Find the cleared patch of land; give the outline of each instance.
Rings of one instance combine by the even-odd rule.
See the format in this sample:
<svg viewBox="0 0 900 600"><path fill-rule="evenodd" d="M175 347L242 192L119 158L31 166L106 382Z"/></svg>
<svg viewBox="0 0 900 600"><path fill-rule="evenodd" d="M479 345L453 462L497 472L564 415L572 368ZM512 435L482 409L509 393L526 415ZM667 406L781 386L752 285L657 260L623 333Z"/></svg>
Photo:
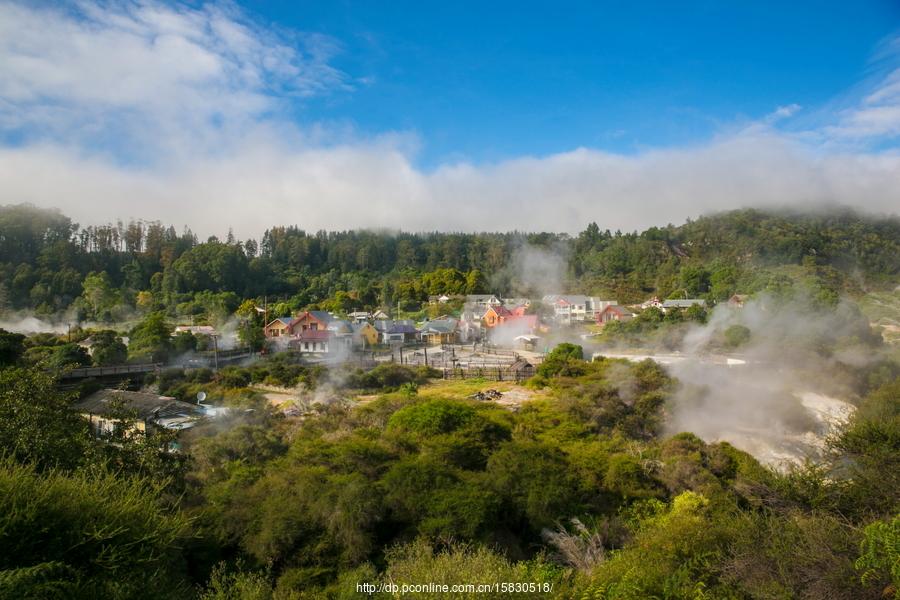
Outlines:
<svg viewBox="0 0 900 600"><path fill-rule="evenodd" d="M892 292L871 292L859 300L859 307L873 325L881 327L883 336L886 342L894 344L900 344L900 289Z"/></svg>

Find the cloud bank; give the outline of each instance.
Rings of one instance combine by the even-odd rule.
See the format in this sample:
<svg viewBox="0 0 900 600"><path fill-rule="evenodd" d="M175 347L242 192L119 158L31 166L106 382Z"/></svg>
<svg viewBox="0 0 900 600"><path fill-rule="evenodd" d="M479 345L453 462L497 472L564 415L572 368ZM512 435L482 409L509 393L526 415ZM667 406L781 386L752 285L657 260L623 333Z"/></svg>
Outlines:
<svg viewBox="0 0 900 600"><path fill-rule="evenodd" d="M780 125L802 110L796 105L774 108L771 116L698 145L624 155L586 148L549 156L516 158L493 164L452 163L427 171L416 166L415 132L390 132L366 137L313 122L299 123L292 111L307 98L353 93L355 78L330 65L341 43L317 34L277 31L256 22L231 4L204 4L198 8L147 1L82 1L61 7L0 1L0 168L0 204L24 202L58 207L84 225L134 217L190 225L199 235L222 234L231 227L239 237L254 237L273 224L297 224L307 229L398 228L417 230L551 230L575 232L594 220L603 228L629 230L677 221L706 212L746 206L818 206L838 203L884 213L900 207L900 153L884 149L884 140L900 133L900 69L887 72L854 104L814 131L786 132Z"/></svg>

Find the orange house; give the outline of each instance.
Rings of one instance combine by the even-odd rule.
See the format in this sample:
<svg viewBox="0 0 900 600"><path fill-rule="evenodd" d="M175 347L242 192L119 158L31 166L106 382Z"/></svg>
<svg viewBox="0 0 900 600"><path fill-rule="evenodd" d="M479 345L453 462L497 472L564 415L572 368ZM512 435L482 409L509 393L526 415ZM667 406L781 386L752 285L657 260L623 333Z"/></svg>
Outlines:
<svg viewBox="0 0 900 600"><path fill-rule="evenodd" d="M495 306L491 305L487 309L482 317L482 320L487 328L492 328L502 323L504 319L512 315L512 314L509 310L502 306Z"/></svg>

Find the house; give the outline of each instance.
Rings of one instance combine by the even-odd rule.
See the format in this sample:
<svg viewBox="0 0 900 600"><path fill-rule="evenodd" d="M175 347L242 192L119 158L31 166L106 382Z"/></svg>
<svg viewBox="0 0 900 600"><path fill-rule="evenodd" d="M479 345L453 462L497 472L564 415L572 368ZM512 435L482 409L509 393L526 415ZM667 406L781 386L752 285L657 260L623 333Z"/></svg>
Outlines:
<svg viewBox="0 0 900 600"><path fill-rule="evenodd" d="M94 347L97 341L92 337L94 336L90 336L78 342L77 341L77 345L84 349L88 353L89 357L93 355Z"/></svg>
<svg viewBox="0 0 900 600"><path fill-rule="evenodd" d="M92 432L99 437L108 436L116 432L122 432L126 435L137 433L145 433L154 427L171 430L180 430L192 427L203 418L204 412L195 405L171 397L154 394L113 389L103 389L94 393L72 406L73 410L88 420Z"/></svg>
<svg viewBox="0 0 900 600"><path fill-rule="evenodd" d="M381 337L382 343L387 344L408 343L417 341L419 338L419 332L412 321L406 320L399 320L394 322L381 333Z"/></svg>
<svg viewBox="0 0 900 600"><path fill-rule="evenodd" d="M533 351L537 346L541 338L539 336L532 334L523 334L514 338L514 344L519 348L524 350Z"/></svg>
<svg viewBox="0 0 900 600"><path fill-rule="evenodd" d="M332 338L337 346L349 348L353 345L353 337L354 333L353 326L348 320L336 319L328 323L326 330L331 332Z"/></svg>
<svg viewBox="0 0 900 600"><path fill-rule="evenodd" d="M290 327L292 335L297 336L300 332L308 330L319 331L327 329L328 324L335 319L331 314L325 311L303 311L295 318Z"/></svg>
<svg viewBox="0 0 900 600"><path fill-rule="evenodd" d="M627 321L632 319L635 315L631 311L624 307L617 304L611 304L613 305L608 305L597 315L596 319L597 325L604 325L607 323L614 321Z"/></svg>
<svg viewBox="0 0 900 600"><path fill-rule="evenodd" d="M697 305L703 307L707 306L705 300L701 299L670 299L663 301L661 308L664 312L674 309L686 309L692 306Z"/></svg>
<svg viewBox="0 0 900 600"><path fill-rule="evenodd" d="M511 311L501 305L488 305L488 306L482 316L482 320L485 326L490 329L499 325L503 320L503 319L512 315Z"/></svg>
<svg viewBox="0 0 900 600"><path fill-rule="evenodd" d="M378 344L379 336L379 332L373 325L366 321L352 324L353 332L352 341L353 339L353 345L359 348L369 348Z"/></svg>
<svg viewBox="0 0 900 600"><path fill-rule="evenodd" d="M372 314L372 319L377 321L379 320L383 321L390 320L390 316L384 311L379 309Z"/></svg>
<svg viewBox="0 0 900 600"><path fill-rule="evenodd" d="M527 308L531 303L530 299L526 298L503 298L503 305L508 309L512 310L518 307Z"/></svg>
<svg viewBox="0 0 900 600"><path fill-rule="evenodd" d="M465 306L470 309L483 313L489 306L501 306L502 304L501 300L496 295L490 294L471 294L465 296Z"/></svg>
<svg viewBox="0 0 900 600"><path fill-rule="evenodd" d="M299 331L296 337L291 343L292 347L298 350L302 353L321 354L326 354L335 349L332 344L333 338L332 332L325 329L307 329Z"/></svg>
<svg viewBox="0 0 900 600"><path fill-rule="evenodd" d="M555 317L558 322L564 324L570 324L574 322L594 321L597 314L610 304L617 304L616 300L603 300L596 297L581 295L547 295L542 298L543 303L553 308Z"/></svg>
<svg viewBox="0 0 900 600"><path fill-rule="evenodd" d="M446 317L441 318L428 321L421 327L421 337L426 343L434 345L443 344L449 344L458 341L457 329L458 323L457 319Z"/></svg>
<svg viewBox="0 0 900 600"><path fill-rule="evenodd" d="M732 308L743 308L746 303L749 299L749 295L743 294L735 294L729 298L728 302L728 306Z"/></svg>
<svg viewBox="0 0 900 600"><path fill-rule="evenodd" d="M657 296L653 296L648 300L642 303L640 306L641 309L655 308L662 309L663 304Z"/></svg>
<svg viewBox="0 0 900 600"><path fill-rule="evenodd" d="M513 305L507 306L508 309L514 317L525 316L530 306L530 302L526 304Z"/></svg>
<svg viewBox="0 0 900 600"><path fill-rule="evenodd" d="M483 323L479 315L471 310L464 310L459 319L457 325L457 336L460 343L469 343L482 339Z"/></svg>
<svg viewBox="0 0 900 600"><path fill-rule="evenodd" d="M295 318L287 316L289 317L280 317L267 324L264 331L267 338L289 337L291 334L291 325Z"/></svg>
<svg viewBox="0 0 900 600"><path fill-rule="evenodd" d="M539 323L539 319L538 315L528 314L516 315L518 314L512 314L502 318L501 323L501 327L509 329L514 329L523 332L532 333L538 329Z"/></svg>
<svg viewBox="0 0 900 600"><path fill-rule="evenodd" d="M506 370L517 382L531 377L534 375L535 369L534 365L523 358L519 357L515 361L506 368Z"/></svg>
<svg viewBox="0 0 900 600"><path fill-rule="evenodd" d="M353 323L362 323L367 321L372 318L372 314L365 311L356 311L349 313L348 318Z"/></svg>

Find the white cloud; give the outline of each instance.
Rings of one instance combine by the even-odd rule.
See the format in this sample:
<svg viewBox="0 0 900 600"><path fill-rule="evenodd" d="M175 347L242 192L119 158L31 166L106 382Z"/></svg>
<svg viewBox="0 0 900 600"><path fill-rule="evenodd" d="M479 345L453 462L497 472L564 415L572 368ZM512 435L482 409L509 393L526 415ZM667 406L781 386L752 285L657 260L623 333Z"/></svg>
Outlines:
<svg viewBox="0 0 900 600"><path fill-rule="evenodd" d="M345 75L327 63L337 44L324 36L311 34L290 39L257 25L230 5L206 4L197 9L149 0L83 0L74 4L37 7L15 2L0 2L0 126L8 130L20 129L32 136L110 147L120 151L123 144L150 144L147 155L181 148L196 150L194 132L201 131L200 141L219 128L232 133L277 110L284 97L305 97L350 87Z"/></svg>
<svg viewBox="0 0 900 600"><path fill-rule="evenodd" d="M23 144L0 146L0 204L23 202L58 207L83 224L135 217L189 225L201 235L224 234L231 226L240 237L256 236L273 224L297 224L309 230L325 228L387 227L420 230L581 230L591 220L606 228L627 230L682 220L705 212L745 206L848 204L882 212L900 207L900 153L853 151L815 141L819 136L780 134L775 125L800 110L796 104L780 107L758 123L700 145L624 155L583 148L545 157L524 157L487 165L452 163L427 172L415 167L416 136L389 132L370 140L312 124L301 127L282 117L281 100L348 89L350 77L328 65L337 43L321 36L271 33L227 5L209 4L196 8L152 2L81 2L72 8L38 8L0 0L0 130L39 132ZM886 79L881 95L874 91L859 110L878 108L895 95ZM130 147L127 161L115 150L125 142ZM858 113L857 118L874 124L878 119Z"/></svg>
<svg viewBox="0 0 900 600"><path fill-rule="evenodd" d="M605 228L630 230L655 224L676 223L704 212L747 206L819 206L829 203L849 204L876 211L895 211L900 204L900 154L817 155L773 132L748 131L695 148L652 152L630 157L584 149L542 158L517 159L489 166L459 164L442 167L431 174L418 170L394 140L378 140L328 148L283 152L276 142L263 138L247 144L230 156L195 160L176 169L143 171L116 166L100 159L80 158L53 146L0 150L0 178L3 202L29 201L39 205L58 206L83 224L131 216L189 225L201 235L222 234L231 226L239 236L256 236L274 224L297 224L307 229L383 227L422 230L538 230L579 231L592 219Z"/></svg>

